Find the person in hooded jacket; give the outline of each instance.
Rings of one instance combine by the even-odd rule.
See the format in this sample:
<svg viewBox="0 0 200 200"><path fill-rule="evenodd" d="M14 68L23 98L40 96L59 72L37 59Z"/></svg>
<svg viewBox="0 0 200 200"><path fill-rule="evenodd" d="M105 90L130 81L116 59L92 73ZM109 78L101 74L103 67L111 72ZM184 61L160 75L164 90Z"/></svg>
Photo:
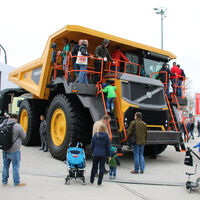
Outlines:
<svg viewBox="0 0 200 200"><path fill-rule="evenodd" d="M111 160L108 162L110 170L109 174L110 178L111 179L115 180L116 178L117 165L120 166L120 162L117 152L117 148L113 147L112 146L110 150L111 152Z"/></svg>
<svg viewBox="0 0 200 200"><path fill-rule="evenodd" d="M113 61L109 53L108 48L110 45L110 41L106 39L104 39L101 45L97 46L95 52L95 57L98 58L102 58L103 60L103 74L105 73L104 68L105 70L106 63L108 58L113 64ZM94 61L95 71L97 72L101 72L101 68L102 62L101 60L95 59ZM100 75L96 73L95 74L95 82L97 83L99 81L99 77Z"/></svg>
<svg viewBox="0 0 200 200"><path fill-rule="evenodd" d="M165 91L169 99L169 75L176 75L172 73L168 67L168 64L167 63L163 63L162 67L159 72L160 72L157 77L157 79L158 79L166 86L164 87L168 87L165 89Z"/></svg>
<svg viewBox="0 0 200 200"><path fill-rule="evenodd" d="M91 151L93 158L93 162L90 179L90 183L93 184L94 182L95 174L96 176L98 169L98 165L99 167L99 174L97 184L99 187L102 183L103 177L105 169L105 163L108 157L109 162L110 160L110 140L108 134L106 133L106 129L107 129L105 124L101 124L99 128L99 132L96 132L92 138L91 143Z"/></svg>
<svg viewBox="0 0 200 200"><path fill-rule="evenodd" d="M88 58L89 57L78 57L76 63L80 65L79 81L79 83L87 83L88 85L87 71L80 71L83 70L87 70ZM89 46L88 40L83 40L82 44L79 49L79 52L81 52L77 55L82 56L90 56L90 54L88 54L87 50L88 44Z"/></svg>

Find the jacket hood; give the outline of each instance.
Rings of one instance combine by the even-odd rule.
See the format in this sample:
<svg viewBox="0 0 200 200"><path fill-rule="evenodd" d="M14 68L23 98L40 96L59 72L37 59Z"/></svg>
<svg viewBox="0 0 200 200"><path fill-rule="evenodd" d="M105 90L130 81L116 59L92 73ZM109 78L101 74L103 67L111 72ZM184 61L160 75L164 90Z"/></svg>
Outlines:
<svg viewBox="0 0 200 200"><path fill-rule="evenodd" d="M104 139L107 137L107 133L101 132L99 132L95 134L96 138L103 140Z"/></svg>
<svg viewBox="0 0 200 200"><path fill-rule="evenodd" d="M109 44L107 48L110 46L110 41L106 39L104 39L102 43L102 47L103 46L108 43Z"/></svg>

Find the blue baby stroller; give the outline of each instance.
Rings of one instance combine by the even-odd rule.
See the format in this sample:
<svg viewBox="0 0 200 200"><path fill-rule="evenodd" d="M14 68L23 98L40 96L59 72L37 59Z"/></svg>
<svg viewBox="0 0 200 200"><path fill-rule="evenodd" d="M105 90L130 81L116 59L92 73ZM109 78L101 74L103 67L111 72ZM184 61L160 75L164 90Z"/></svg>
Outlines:
<svg viewBox="0 0 200 200"><path fill-rule="evenodd" d="M65 180L65 184L70 184L70 180L73 179L77 180L76 179L78 178L82 180L84 185L85 183L85 179L84 172L86 164L85 153L83 149L79 147L80 143L78 143L76 147L69 147L67 153L67 162L69 174L66 178Z"/></svg>

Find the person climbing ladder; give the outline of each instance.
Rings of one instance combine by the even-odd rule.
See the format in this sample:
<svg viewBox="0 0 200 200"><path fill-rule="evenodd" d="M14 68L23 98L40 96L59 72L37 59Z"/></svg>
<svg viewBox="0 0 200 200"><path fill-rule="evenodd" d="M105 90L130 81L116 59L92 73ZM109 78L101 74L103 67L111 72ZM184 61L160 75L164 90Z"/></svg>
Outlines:
<svg viewBox="0 0 200 200"><path fill-rule="evenodd" d="M111 83L107 83L107 85L103 90L104 93L107 93L106 106L107 112L110 112L114 110L114 100L116 97L116 96L115 92L117 88L115 87L117 86L112 86Z"/></svg>

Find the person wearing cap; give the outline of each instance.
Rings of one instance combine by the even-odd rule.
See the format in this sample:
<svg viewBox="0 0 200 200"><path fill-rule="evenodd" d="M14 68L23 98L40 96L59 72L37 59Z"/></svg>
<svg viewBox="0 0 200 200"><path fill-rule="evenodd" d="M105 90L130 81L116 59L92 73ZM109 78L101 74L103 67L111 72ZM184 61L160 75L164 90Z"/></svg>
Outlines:
<svg viewBox="0 0 200 200"><path fill-rule="evenodd" d="M116 148L112 146L110 150L111 152L111 160L108 162L110 171L109 172L110 180L113 180L111 179L115 180L116 178L117 165L120 166L120 162L117 152L117 148Z"/></svg>
<svg viewBox="0 0 200 200"><path fill-rule="evenodd" d="M11 117L7 114L9 113L4 113L4 117L1 124L0 123L0 127L3 127L6 123L7 125L8 119Z"/></svg>

